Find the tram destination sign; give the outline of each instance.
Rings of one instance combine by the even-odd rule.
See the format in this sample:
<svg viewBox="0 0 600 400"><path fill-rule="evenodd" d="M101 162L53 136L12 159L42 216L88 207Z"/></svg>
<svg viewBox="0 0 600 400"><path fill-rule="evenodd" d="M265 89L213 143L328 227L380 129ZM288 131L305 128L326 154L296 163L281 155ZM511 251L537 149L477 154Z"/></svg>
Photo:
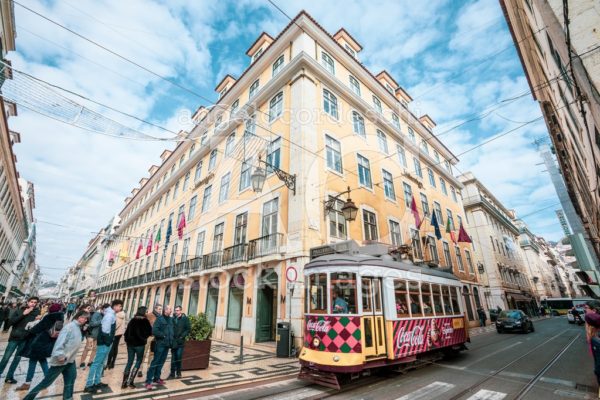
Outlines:
<svg viewBox="0 0 600 400"><path fill-rule="evenodd" d="M343 253L344 254L352 254L358 252L358 244L354 241L350 240L337 243L333 243L321 246L310 248L310 258L312 259L323 256L327 255Z"/></svg>

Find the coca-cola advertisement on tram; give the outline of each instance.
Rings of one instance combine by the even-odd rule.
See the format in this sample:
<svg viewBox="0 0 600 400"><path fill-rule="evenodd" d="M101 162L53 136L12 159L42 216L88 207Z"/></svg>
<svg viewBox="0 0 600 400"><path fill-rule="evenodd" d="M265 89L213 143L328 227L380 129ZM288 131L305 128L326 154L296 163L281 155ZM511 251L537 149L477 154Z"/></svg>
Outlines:
<svg viewBox="0 0 600 400"><path fill-rule="evenodd" d="M410 319L394 321L393 326L393 334L394 354L396 358L401 358L436 349L463 343L466 339L466 334L464 326L464 319L461 317L456 318L449 317L445 318Z"/></svg>

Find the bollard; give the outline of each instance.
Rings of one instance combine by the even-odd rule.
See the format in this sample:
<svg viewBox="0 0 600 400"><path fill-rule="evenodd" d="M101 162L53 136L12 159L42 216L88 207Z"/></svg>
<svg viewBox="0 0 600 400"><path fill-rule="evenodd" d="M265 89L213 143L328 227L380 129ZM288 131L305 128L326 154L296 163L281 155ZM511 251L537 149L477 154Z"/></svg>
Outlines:
<svg viewBox="0 0 600 400"><path fill-rule="evenodd" d="M241 336L240 339L240 364L243 364L243 336Z"/></svg>

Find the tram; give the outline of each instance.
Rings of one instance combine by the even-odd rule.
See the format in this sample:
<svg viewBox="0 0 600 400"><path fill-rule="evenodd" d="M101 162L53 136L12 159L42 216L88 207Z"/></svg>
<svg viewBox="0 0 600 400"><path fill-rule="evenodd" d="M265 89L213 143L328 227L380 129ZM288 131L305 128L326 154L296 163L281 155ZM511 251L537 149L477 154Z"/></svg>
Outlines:
<svg viewBox="0 0 600 400"><path fill-rule="evenodd" d="M402 258L387 246L380 244L360 246L353 241L348 241L311 249L311 260L304 268L306 295L304 335L303 347L300 351L301 370L298 378L340 389L340 381L366 374L376 368L407 368L426 361L438 359L449 353L456 353L466 348L465 343L469 341L468 326L460 294L460 282L450 271L418 265Z"/></svg>

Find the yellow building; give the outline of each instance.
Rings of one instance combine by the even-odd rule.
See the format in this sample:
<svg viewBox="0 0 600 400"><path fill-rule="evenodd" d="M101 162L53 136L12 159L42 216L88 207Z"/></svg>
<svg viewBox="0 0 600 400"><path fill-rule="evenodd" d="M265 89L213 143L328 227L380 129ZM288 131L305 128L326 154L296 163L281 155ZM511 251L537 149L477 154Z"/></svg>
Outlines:
<svg viewBox="0 0 600 400"><path fill-rule="evenodd" d="M471 295L477 280L471 244L454 244L445 229L448 218L456 236L464 212L460 196L461 183L452 175L451 166L459 160L432 134L433 120L427 116L418 119L407 109L411 98L386 71L373 75L359 62L361 45L343 29L331 36L303 11L275 39L264 32L249 48L250 66L237 80L228 75L218 84L219 102L209 109L201 107L194 116L197 125L176 150L163 152L161 165L150 167L150 177L142 179L120 214L121 222L110 248L110 265L100 279L100 302L122 297L130 313L140 304L182 304L185 313L206 312L215 325L214 338L239 344L241 334L247 343L274 341L276 322L291 320L293 331L299 340L304 299L302 269L309 259L309 248L343 240L376 241L396 246L411 245L414 261L451 267L464 282L470 319L475 319L475 306L480 300ZM261 193L253 192L251 177L259 167L267 170L266 182ZM345 221L340 208L350 196L359 210L355 221ZM435 240L429 213L436 209L443 240ZM423 223L420 230L415 229L415 219L410 209L413 196ZM183 214L186 226L178 237ZM147 256L149 236L154 242ZM172 232L165 248L169 224ZM156 248L157 231L161 240Z"/></svg>

